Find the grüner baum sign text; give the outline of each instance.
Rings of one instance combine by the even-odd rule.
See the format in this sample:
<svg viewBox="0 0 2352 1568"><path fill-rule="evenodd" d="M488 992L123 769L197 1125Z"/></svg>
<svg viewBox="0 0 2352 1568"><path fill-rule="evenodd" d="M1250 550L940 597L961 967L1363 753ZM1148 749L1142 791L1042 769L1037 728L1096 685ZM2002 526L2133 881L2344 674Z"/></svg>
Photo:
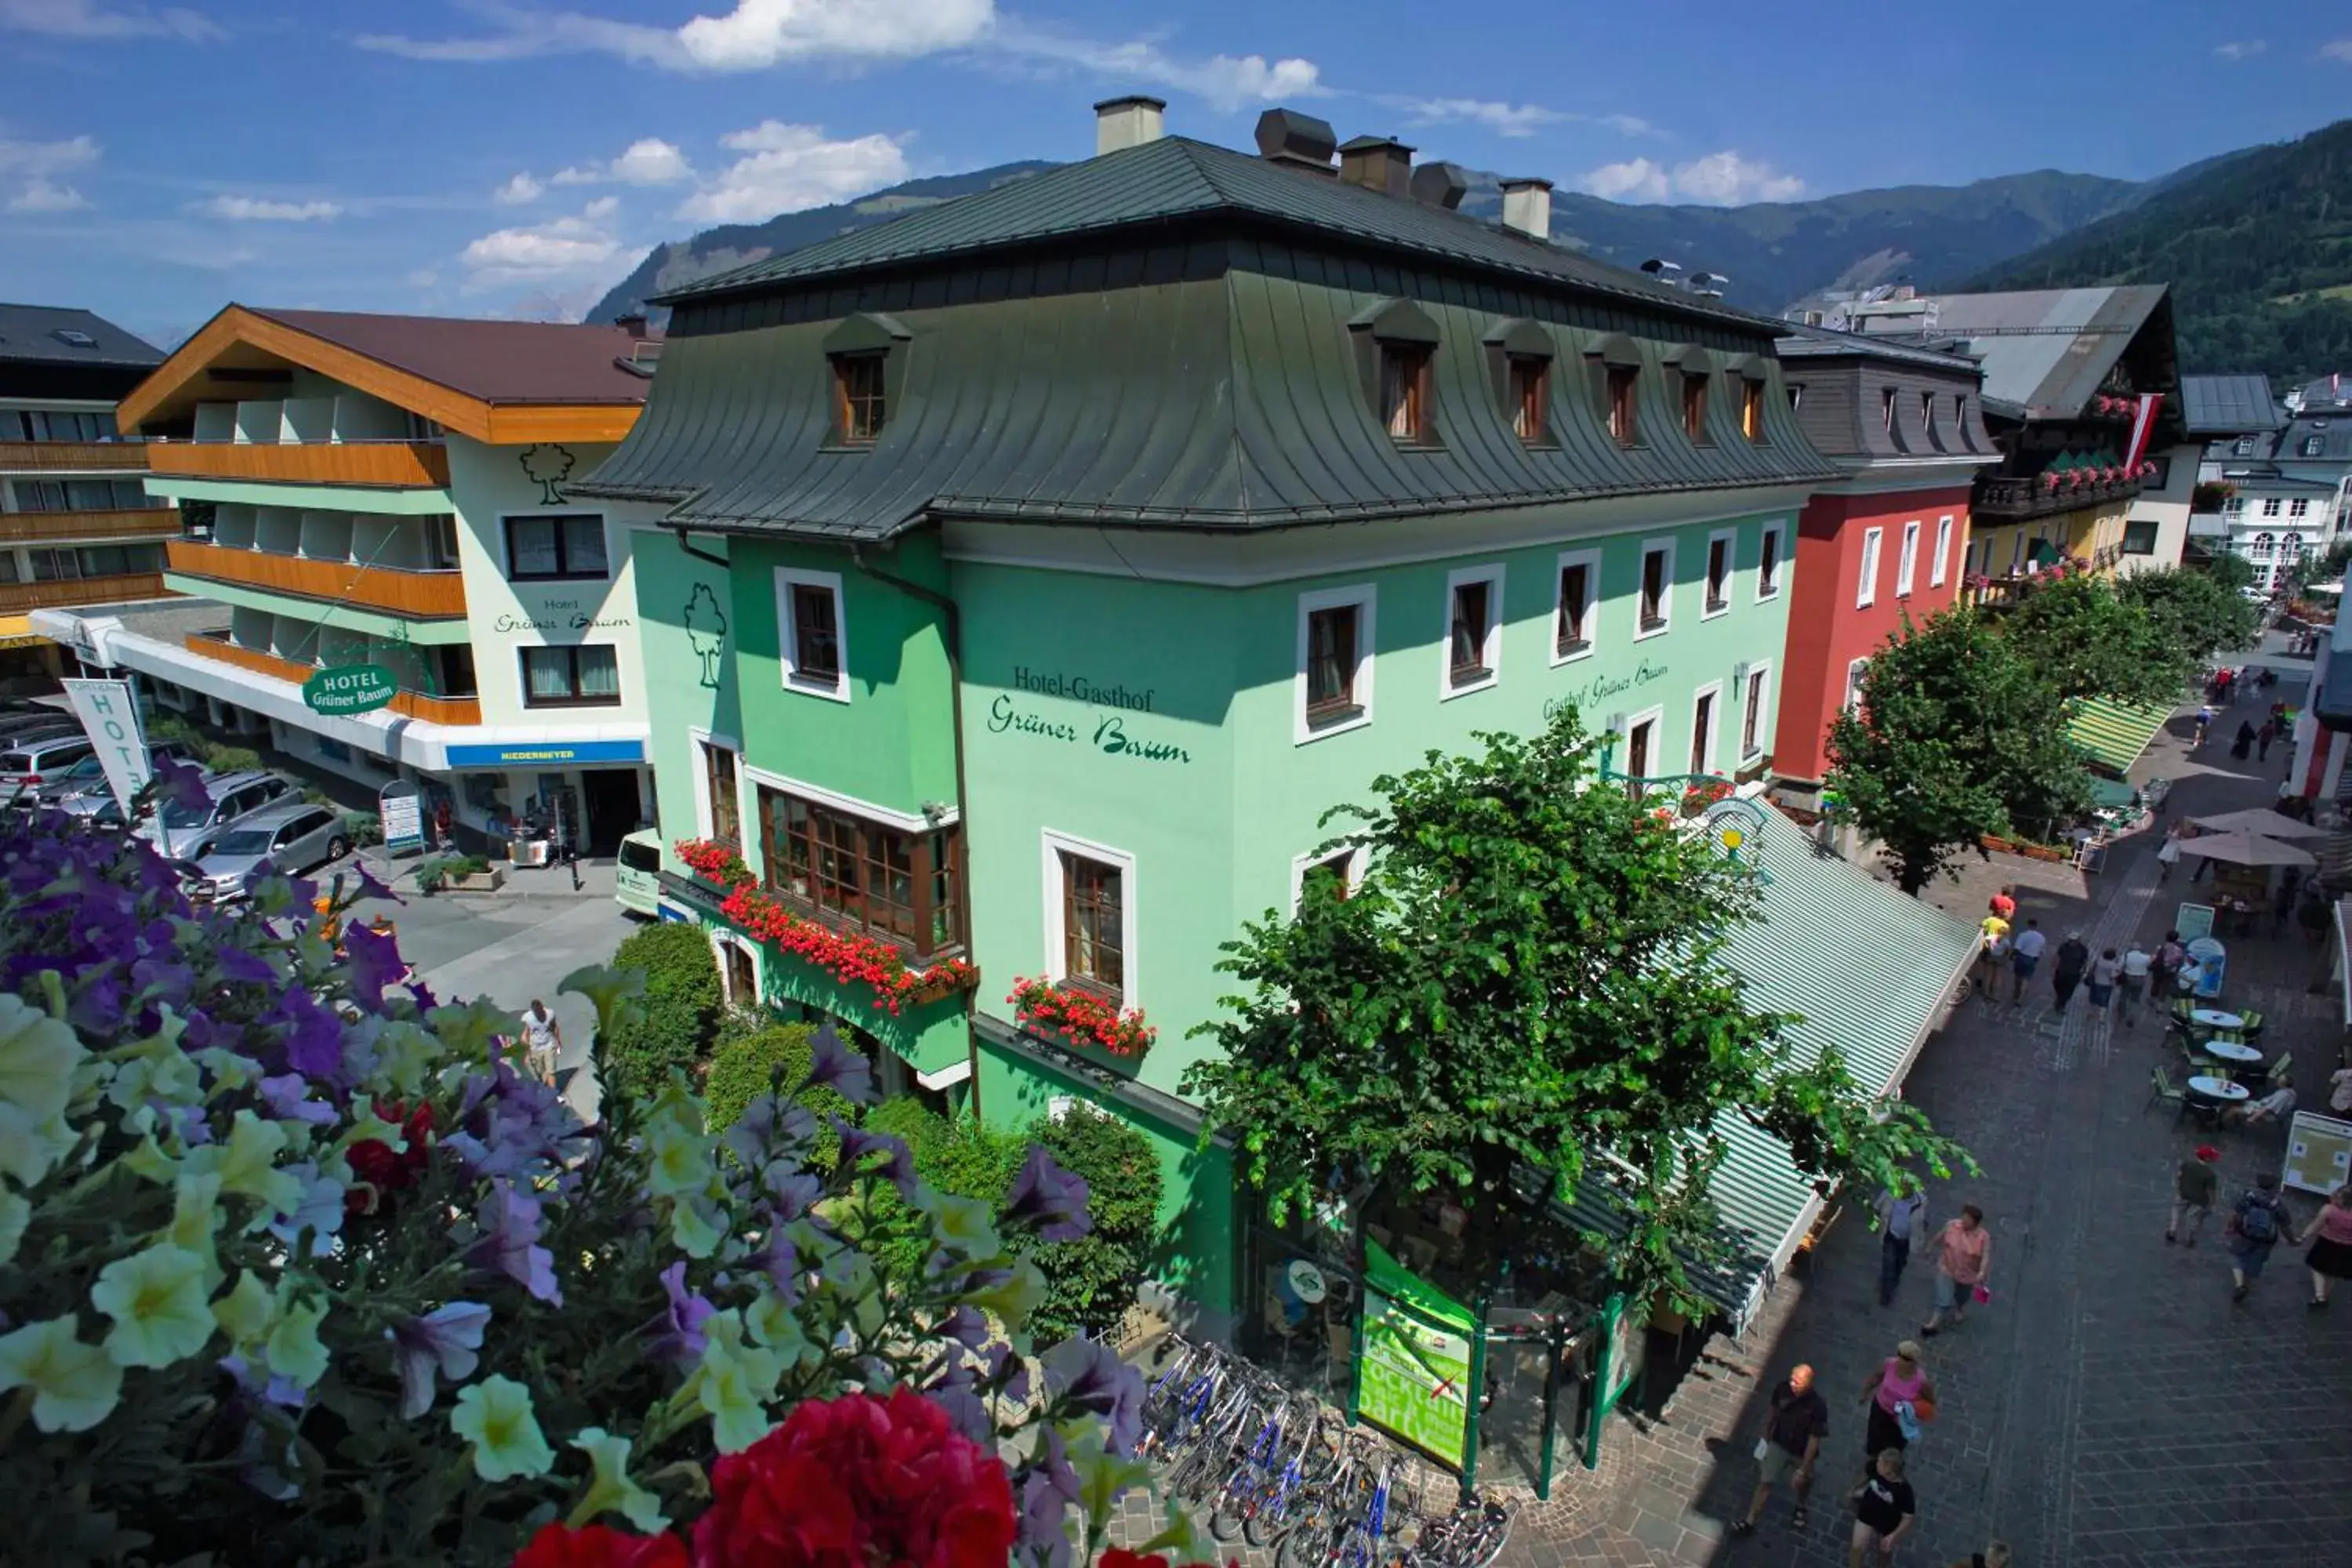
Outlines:
<svg viewBox="0 0 2352 1568"><path fill-rule="evenodd" d="M305 704L313 711L323 715L346 716L369 712L390 704L398 689L394 674L379 666L361 665L320 668L305 681L302 689Z"/></svg>

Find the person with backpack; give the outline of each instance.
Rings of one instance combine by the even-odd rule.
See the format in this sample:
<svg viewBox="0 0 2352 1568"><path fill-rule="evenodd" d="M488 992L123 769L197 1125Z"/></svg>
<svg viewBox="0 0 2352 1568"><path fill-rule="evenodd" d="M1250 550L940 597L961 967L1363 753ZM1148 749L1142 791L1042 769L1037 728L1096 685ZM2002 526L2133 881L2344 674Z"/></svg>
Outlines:
<svg viewBox="0 0 2352 1568"><path fill-rule="evenodd" d="M2260 1277L2269 1256L2280 1238L2284 1224L2280 1211L2279 1177L2267 1170L2257 1174L2255 1186L2243 1193L2235 1203L2225 1230L2226 1244L2231 1256L2234 1287L2231 1301L2242 1304L2253 1281Z"/></svg>

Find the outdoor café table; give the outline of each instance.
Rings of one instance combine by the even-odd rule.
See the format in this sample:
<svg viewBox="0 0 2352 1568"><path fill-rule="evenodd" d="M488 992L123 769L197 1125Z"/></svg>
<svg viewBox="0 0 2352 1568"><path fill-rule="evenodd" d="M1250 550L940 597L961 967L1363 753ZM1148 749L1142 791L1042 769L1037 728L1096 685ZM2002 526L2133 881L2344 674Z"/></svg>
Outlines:
<svg viewBox="0 0 2352 1568"><path fill-rule="evenodd" d="M2190 1015L2191 1023L2202 1027L2224 1030L2236 1030L2243 1025L2242 1016L2233 1013L2210 1008L2195 1008Z"/></svg>
<svg viewBox="0 0 2352 1568"><path fill-rule="evenodd" d="M2200 1054L2218 1059L2239 1064L2258 1064L2263 1058L2263 1053L2257 1049L2239 1042L2213 1038L2204 1041L2199 1047Z"/></svg>
<svg viewBox="0 0 2352 1568"><path fill-rule="evenodd" d="M2206 1075L2189 1078L2187 1088L2194 1094L2206 1099L2233 1102L2247 1100L2251 1093L2243 1085Z"/></svg>

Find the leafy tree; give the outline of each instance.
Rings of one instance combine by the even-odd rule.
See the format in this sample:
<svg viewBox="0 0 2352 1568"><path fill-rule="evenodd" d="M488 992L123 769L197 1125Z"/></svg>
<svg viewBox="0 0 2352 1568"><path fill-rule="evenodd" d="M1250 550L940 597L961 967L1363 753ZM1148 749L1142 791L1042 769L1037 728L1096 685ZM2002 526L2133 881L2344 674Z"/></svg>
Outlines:
<svg viewBox="0 0 2352 1568"><path fill-rule="evenodd" d="M2017 831L2041 835L2060 817L2088 806L2081 758L2065 738L2065 704L2026 663L2014 640L1995 633L1971 610L1955 607L1917 625L1908 621L1874 654L1861 679L1859 702L1832 721L1827 786L1841 798L1840 814L1877 843L1899 886L1915 896L1965 851L1982 852L1980 837Z"/></svg>
<svg viewBox="0 0 2352 1568"><path fill-rule="evenodd" d="M2084 574L2048 575L2030 587L2000 617L2000 630L2035 674L2067 700L2098 697L2168 706L2179 701L2199 657L2170 637L2151 617L2141 602L2123 596L2109 581Z"/></svg>
<svg viewBox="0 0 2352 1568"><path fill-rule="evenodd" d="M1273 912L1245 927L1221 965L1247 989L1225 1000L1230 1016L1199 1028L1217 1047L1184 1076L1212 1125L1234 1129L1237 1172L1280 1223L1343 1170L1401 1199L1442 1189L1474 1213L1473 1246L1495 1246L1497 1215L1521 1202L1519 1174L1561 1194L1590 1179L1613 1189L1631 1217L1622 1237L1591 1237L1628 1287L1692 1300L1685 1262L1719 1253L1705 1182L1722 1154L1713 1126L1727 1111L1785 1139L1806 1172L1885 1180L1906 1159L1940 1166L1956 1152L1907 1107L1873 1105L1834 1053L1802 1061L1782 1038L1787 1017L1753 1012L1721 957L1727 934L1757 910L1750 873L1597 773L1598 743L1568 711L1538 736L1479 735L1484 750L1373 781L1381 801L1329 812L1370 854L1370 871L1345 899L1315 890L1287 920Z"/></svg>
<svg viewBox="0 0 2352 1568"><path fill-rule="evenodd" d="M671 1068L691 1068L712 1043L724 999L716 963L707 934L695 923L665 921L645 926L623 940L611 961L614 970L642 970L646 975L643 1015L614 1028L609 1039L607 1089L643 1096L655 1092L667 1081Z"/></svg>
<svg viewBox="0 0 2352 1568"><path fill-rule="evenodd" d="M2174 569L2137 574L2125 580L2116 592L2124 603L2142 612L2160 640L2194 671L2221 653L2251 646L2260 632L2260 613L2223 573ZM2243 570L2246 564L2231 556L2221 558Z"/></svg>

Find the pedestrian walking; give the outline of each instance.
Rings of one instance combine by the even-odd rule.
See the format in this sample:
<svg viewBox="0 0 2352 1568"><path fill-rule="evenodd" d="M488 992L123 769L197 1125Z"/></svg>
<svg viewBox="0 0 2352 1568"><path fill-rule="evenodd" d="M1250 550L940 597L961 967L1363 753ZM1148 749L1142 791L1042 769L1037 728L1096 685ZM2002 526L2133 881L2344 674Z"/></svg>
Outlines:
<svg viewBox="0 0 2352 1568"><path fill-rule="evenodd" d="M2159 883L2168 881L2181 857L2181 839L2185 835L2186 824L2176 822L2159 845L2156 856L2159 868Z"/></svg>
<svg viewBox="0 0 2352 1568"><path fill-rule="evenodd" d="M1730 1533L1736 1537L1751 1535L1775 1488L1785 1479L1790 1480L1795 1499L1790 1523L1801 1530L1808 1521L1807 1503L1821 1447L1828 1430L1828 1406L1813 1385L1813 1368L1800 1363L1770 1395L1763 1433L1754 1449L1760 1475L1746 1516L1731 1524Z"/></svg>
<svg viewBox="0 0 2352 1568"><path fill-rule="evenodd" d="M2016 915L2017 904L2012 885L2003 885L1989 900L1989 912L2005 921L2013 922Z"/></svg>
<svg viewBox="0 0 2352 1568"><path fill-rule="evenodd" d="M1899 1197L1889 1188L1882 1188L1872 1205L1882 1237L1882 1250L1879 1297L1882 1307L1892 1306L1899 1281L1915 1247L1924 1252L1927 1239L1927 1225L1924 1194L1915 1189Z"/></svg>
<svg viewBox="0 0 2352 1568"><path fill-rule="evenodd" d="M2200 706L2194 721L2194 732L2190 751L2194 752L2201 750L2207 740L2210 727L2215 717L2215 711L2210 705Z"/></svg>
<svg viewBox="0 0 2352 1568"><path fill-rule="evenodd" d="M2243 1303L2252 1282L2259 1278L2282 1232L2277 1174L2264 1170L2257 1175L2255 1187L2243 1193L2234 1205L2225 1229L2225 1242L2231 1256L2234 1287L2231 1300Z"/></svg>
<svg viewBox="0 0 2352 1568"><path fill-rule="evenodd" d="M1988 914L1980 922L1978 986L1989 1000L1993 999L1998 976L2008 956L2010 923L1995 914Z"/></svg>
<svg viewBox="0 0 2352 1568"><path fill-rule="evenodd" d="M2176 1173L2176 1193L2164 1237L2168 1245L2179 1240L2182 1245L2194 1248L2200 1230L2211 1212L2218 1186L2219 1148L2202 1144L2180 1163Z"/></svg>
<svg viewBox="0 0 2352 1568"><path fill-rule="evenodd" d="M1923 1353L1916 1340L1900 1341L1893 1356L1888 1357L1865 1383L1861 1392L1861 1403L1868 1414L1865 1436L1866 1464L1886 1451L1905 1449L1918 1428L1918 1423L1933 1415L1936 1387L1924 1367Z"/></svg>
<svg viewBox="0 0 2352 1568"><path fill-rule="evenodd" d="M1972 1204L1964 1205L1959 1216L1947 1223L1939 1233L1934 1313L1921 1330L1923 1337L1934 1337L1948 1321L1956 1327L1964 1321L1970 1296L1979 1302L1989 1300L1990 1232L1984 1227L1982 1209Z"/></svg>
<svg viewBox="0 0 2352 1568"><path fill-rule="evenodd" d="M534 999L521 1019L527 1062L534 1073L551 1087L554 1083L562 1044L560 1026L542 1000Z"/></svg>
<svg viewBox="0 0 2352 1568"><path fill-rule="evenodd" d="M2152 955L2135 939L2128 943L2122 956L2117 981L2118 1013L2124 1028L2135 1027L2137 1015L2144 1004L2153 964Z"/></svg>
<svg viewBox="0 0 2352 1568"><path fill-rule="evenodd" d="M2105 1014L2112 1008L2117 983L2122 972L2122 961L2116 948L2108 947L2091 962L2084 981L2089 1005L2095 1013Z"/></svg>
<svg viewBox="0 0 2352 1568"><path fill-rule="evenodd" d="M2073 995L2084 979L2091 961L2090 952L2078 931L2068 934L2057 951L2053 980L2056 1013L2063 1015Z"/></svg>
<svg viewBox="0 0 2352 1568"><path fill-rule="evenodd" d="M2343 1068L2334 1072L2329 1079L2331 1089L2329 1102L2331 1110L2339 1116L2352 1116L2352 1068Z"/></svg>
<svg viewBox="0 0 2352 1568"><path fill-rule="evenodd" d="M2021 1006L2022 994L2026 983L2031 980L2046 948L2046 937L2039 931L2037 919L2029 918L2022 931L2016 934L2011 942L2012 1005Z"/></svg>
<svg viewBox="0 0 2352 1568"><path fill-rule="evenodd" d="M2153 956L2152 969L2155 978L2152 1004L2160 1011L2167 1005L2178 988L2178 975L2187 961L2186 952L2177 930L2168 930Z"/></svg>
<svg viewBox="0 0 2352 1568"><path fill-rule="evenodd" d="M2256 732L2257 761L2266 762L2268 750L2276 737L2277 728L2274 720L2267 719Z"/></svg>
<svg viewBox="0 0 2352 1568"><path fill-rule="evenodd" d="M2257 737L2257 732L2251 721L2242 721L2235 736L2231 750L2231 758L2238 760L2247 760Z"/></svg>
<svg viewBox="0 0 2352 1568"><path fill-rule="evenodd" d="M2305 1258L2313 1289L2310 1306L2315 1310L2327 1306L2335 1280L2352 1279L2352 1183L2336 1187L2296 1242L2309 1245Z"/></svg>
<svg viewBox="0 0 2352 1568"><path fill-rule="evenodd" d="M1916 1518L1916 1496L1910 1484L1904 1479L1904 1460L1901 1452L1890 1449L1878 1454L1873 1471L1853 1496L1856 1520L1848 1557L1848 1568L1864 1568L1865 1553L1871 1554L1878 1568L1889 1568L1897 1544L1911 1531Z"/></svg>

